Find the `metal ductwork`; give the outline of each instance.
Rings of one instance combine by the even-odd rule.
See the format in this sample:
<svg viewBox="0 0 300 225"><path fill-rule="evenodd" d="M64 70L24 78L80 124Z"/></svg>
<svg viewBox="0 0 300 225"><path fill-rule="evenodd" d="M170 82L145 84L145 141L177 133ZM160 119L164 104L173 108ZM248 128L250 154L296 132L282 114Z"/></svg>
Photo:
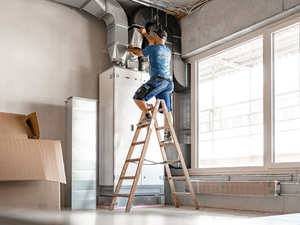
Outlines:
<svg viewBox="0 0 300 225"><path fill-rule="evenodd" d="M172 53L171 68L171 72L173 76L175 87L175 92L184 91L190 88L189 82L190 78L189 68L188 64L184 63L181 57L181 30L179 24L177 20L174 16L167 14L159 10L147 7L139 9L132 18L130 22L130 27L145 27L148 33L152 36L154 36L154 30L161 28L165 30L168 34L168 36L166 44L170 49ZM148 41L144 38L142 49L149 45Z"/></svg>
<svg viewBox="0 0 300 225"><path fill-rule="evenodd" d="M127 17L123 9L117 1L113 0L54 0L54 1L77 8L85 11L95 16L100 19L104 20L107 26L107 46L111 60L114 63L118 65L125 65L128 43L128 24Z"/></svg>

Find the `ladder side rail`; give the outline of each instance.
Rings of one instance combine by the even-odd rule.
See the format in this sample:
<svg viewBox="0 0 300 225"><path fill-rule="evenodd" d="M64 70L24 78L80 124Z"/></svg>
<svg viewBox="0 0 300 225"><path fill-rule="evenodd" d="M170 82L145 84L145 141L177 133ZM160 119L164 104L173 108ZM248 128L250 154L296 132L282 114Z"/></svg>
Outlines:
<svg viewBox="0 0 300 225"><path fill-rule="evenodd" d="M196 209L199 209L199 207L195 194L190 178L181 150L176 134L174 129L172 120L169 113L164 100L162 100L162 105L164 109L167 122L168 126L169 125L176 149L178 155L181 162L182 167L184 174L185 178L186 176L186 181L187 183L192 196L193 201Z"/></svg>
<svg viewBox="0 0 300 225"><path fill-rule="evenodd" d="M114 210L114 204L116 200L118 197L117 195L119 194L123 181L124 180L120 178L124 176L125 176L127 170L129 165L129 163L126 163L127 160L131 158L135 146L131 144L136 142L139 136L141 130L137 128L132 141L126 158L120 175L116 188L114 192L113 198L111 202L111 204L109 210ZM145 114L143 112L140 118L139 123L144 118Z"/></svg>
<svg viewBox="0 0 300 225"><path fill-rule="evenodd" d="M125 211L128 212L130 211L132 203L136 189L137 185L142 169L147 150L150 140L152 132L152 130L154 126L154 122L157 115L159 104L159 102L157 102L155 106L155 107L150 124L148 130L145 141L142 151L139 163L136 171L135 178L133 182L130 194Z"/></svg>
<svg viewBox="0 0 300 225"><path fill-rule="evenodd" d="M173 180L169 178L172 177L171 171L168 163L164 165L165 167L169 183L173 198L175 205L176 209L177 208L179 207L179 204L177 196L172 193L175 193L175 186ZM165 147L160 146L160 148L162 155L163 161L165 162L167 161L167 157L166 152L164 148ZM155 129L156 131L157 136L159 143L162 141L162 138L159 130ZM158 128L158 123L156 117L155 120L155 128Z"/></svg>

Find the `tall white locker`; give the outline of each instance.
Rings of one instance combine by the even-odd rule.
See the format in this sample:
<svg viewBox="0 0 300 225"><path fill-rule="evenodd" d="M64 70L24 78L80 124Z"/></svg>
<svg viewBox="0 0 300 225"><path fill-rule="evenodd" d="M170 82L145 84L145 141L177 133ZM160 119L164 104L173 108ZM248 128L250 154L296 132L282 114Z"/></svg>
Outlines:
<svg viewBox="0 0 300 225"><path fill-rule="evenodd" d="M71 207L72 210L96 210L96 165L97 156L96 158L97 142L97 102L96 100L74 97L70 97L66 102L66 151L65 151L67 183L65 197L67 206Z"/></svg>
<svg viewBox="0 0 300 225"><path fill-rule="evenodd" d="M99 93L99 128L99 181L100 189L98 203L101 205L106 205L110 203L129 149L138 122L141 115L141 112L134 102L132 98L137 89L145 82L149 79L149 74L143 72L117 67L113 67L99 75ZM136 196L134 201L134 205L153 205L164 204L164 167L161 163L160 165L144 165L136 192ZM162 161L160 149L155 132L153 133L145 159L158 162ZM131 187L132 181L128 180L123 180L124 188L121 189L121 193L129 193ZM142 146L136 146L132 158L139 158ZM130 164L127 175L133 175L138 164ZM118 198L118 206L123 206L127 204L127 199ZM139 140L145 139L146 130L142 130ZM161 114L158 119L163 123L163 117ZM154 103L155 99L150 102Z"/></svg>

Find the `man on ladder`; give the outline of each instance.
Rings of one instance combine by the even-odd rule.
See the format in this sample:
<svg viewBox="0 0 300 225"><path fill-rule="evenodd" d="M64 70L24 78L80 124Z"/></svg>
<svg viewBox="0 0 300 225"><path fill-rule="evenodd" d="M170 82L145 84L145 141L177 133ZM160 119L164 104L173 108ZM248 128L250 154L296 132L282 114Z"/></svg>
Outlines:
<svg viewBox="0 0 300 225"><path fill-rule="evenodd" d="M174 85L172 81L169 66L171 54L169 49L164 44L167 37L167 33L161 29L156 32L154 38L148 35L143 27L138 31L145 36L152 44L143 50L135 49L131 46L129 46L128 50L140 56L150 56L150 80L139 88L136 92L133 98L137 105L143 112L139 122L131 144L122 170L109 208L113 210L115 205L117 205L117 198L121 197L128 198L126 209L125 211L129 212L132 205L139 178L140 177L148 146L150 141L152 130L155 130L159 142L163 160L175 205L175 207L179 207L179 202L177 196L191 196L195 205L195 209L199 209L199 206L192 185L189 175L173 125L170 110L171 112L171 102L170 95L173 91ZM181 164L184 176L172 176L169 164L176 162L182 163ZM189 192L176 192L175 189L174 180L185 180L188 186ZM174 145L179 158L177 159L168 160L164 147ZM122 186L123 180L132 180L132 186L129 194L120 193ZM158 112L162 112L166 120L166 126L159 127L156 117ZM135 175L127 174L127 171L129 164L138 162ZM135 146L143 145L140 157L138 158L132 158ZM148 110L146 102L153 97L157 97L156 106ZM137 141L142 128L147 128L147 133L144 141ZM163 142L160 132L160 130L168 128L168 133ZM151 117L150 111L152 111L152 115Z"/></svg>
<svg viewBox="0 0 300 225"><path fill-rule="evenodd" d="M167 106L169 112L171 112L172 108L171 93L172 95L174 89L174 85L172 81L172 77L170 71L170 66L171 52L169 48L165 45L167 38L167 32L161 29L155 31L154 37L150 36L146 31L145 28L140 28L139 31L143 36L145 36L151 45L142 50L141 49L137 49L131 46L128 47L128 51L132 52L138 56L142 56L146 57L149 56L150 62L149 70L150 74L150 80L141 86L136 92L133 98L138 107L145 113L145 117L142 121L137 124L137 126L142 126L150 123L151 119L151 115L148 109L146 102L152 98L156 96L156 99L164 99ZM172 142L172 138L171 133L169 128L166 134L162 143Z"/></svg>

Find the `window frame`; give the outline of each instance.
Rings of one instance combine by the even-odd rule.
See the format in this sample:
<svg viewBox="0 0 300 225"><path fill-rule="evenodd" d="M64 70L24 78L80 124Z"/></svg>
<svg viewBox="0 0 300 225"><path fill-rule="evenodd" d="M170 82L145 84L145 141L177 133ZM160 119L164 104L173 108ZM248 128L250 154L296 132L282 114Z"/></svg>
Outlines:
<svg viewBox="0 0 300 225"><path fill-rule="evenodd" d="M272 49L273 47L272 33L296 23L300 22L300 13L297 13L280 21L254 31L221 45L189 58L186 61L191 64L191 168L189 171L191 175L209 175L252 174L282 174L299 173L300 169L300 163L296 162L284 163L274 163L273 146L274 141L273 137L274 126L273 107L274 103L273 94L273 70L274 70ZM197 66L199 61L220 53L233 47L253 39L260 36L263 37L263 88L263 100L264 142L264 147L263 166L233 167L203 168L195 168L198 164L197 159L198 139L198 117L197 113L198 109L198 70Z"/></svg>

